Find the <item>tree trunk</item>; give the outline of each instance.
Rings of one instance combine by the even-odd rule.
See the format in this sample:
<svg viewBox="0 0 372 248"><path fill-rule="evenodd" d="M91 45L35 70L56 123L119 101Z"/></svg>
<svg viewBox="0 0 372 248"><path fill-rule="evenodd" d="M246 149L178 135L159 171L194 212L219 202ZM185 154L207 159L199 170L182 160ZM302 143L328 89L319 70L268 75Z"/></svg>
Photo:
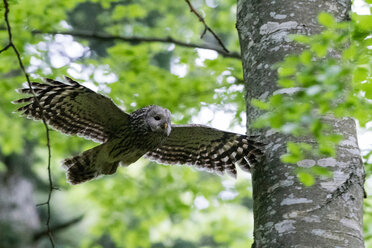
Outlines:
<svg viewBox="0 0 372 248"><path fill-rule="evenodd" d="M326 158L318 159L312 156L295 164L283 164L280 160L280 156L286 152L286 144L288 137L269 130L262 131L262 135L268 144L266 151L266 161L260 166L253 169L252 175L254 206L254 247L364 247L362 222L363 212L363 194L364 172L356 137L356 129L354 121L346 118L339 120L327 117L326 121L334 127L334 131L347 137L338 146L336 158ZM320 32L321 27L317 22L317 16L322 10L331 13L339 20L347 20L351 2L347 0L281 1L268 1L238 0L237 27L240 39L246 90L247 120L248 127L259 116L260 112L250 105L251 98L266 99L277 89L277 71L270 69L273 64L282 60L288 54L301 52L302 47L290 41L286 35L299 33L308 35ZM333 171L333 178L318 178L313 186L307 187L298 181L295 172L296 167L310 167L316 164L325 167ZM300 138L300 142L310 142L311 138Z"/></svg>

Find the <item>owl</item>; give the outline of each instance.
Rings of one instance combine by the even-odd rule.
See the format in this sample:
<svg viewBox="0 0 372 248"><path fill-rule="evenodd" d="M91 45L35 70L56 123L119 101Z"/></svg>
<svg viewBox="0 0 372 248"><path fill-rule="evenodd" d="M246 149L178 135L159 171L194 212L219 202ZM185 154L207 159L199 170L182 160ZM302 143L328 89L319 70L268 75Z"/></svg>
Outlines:
<svg viewBox="0 0 372 248"><path fill-rule="evenodd" d="M33 82L31 86L35 96L29 88L18 89L19 93L33 95L14 101L18 104L25 103L25 105L17 109L22 115L35 120L40 120L44 118L49 125L60 132L71 135L76 135L92 140L101 144L78 155L64 160L62 166L66 169L67 181L72 184L79 184L95 178L101 175L109 175L115 173L119 165L128 166L143 156L151 160L164 164L178 164L191 165L201 169L220 174L226 173L236 177L236 163L246 172L258 163L263 155L263 144L248 136L216 129L207 126L194 124L184 125L177 125L171 124L171 114L169 110L155 105L145 107L128 114L115 105L111 99L87 88L70 78L66 77L67 84L47 78L44 83Z"/></svg>

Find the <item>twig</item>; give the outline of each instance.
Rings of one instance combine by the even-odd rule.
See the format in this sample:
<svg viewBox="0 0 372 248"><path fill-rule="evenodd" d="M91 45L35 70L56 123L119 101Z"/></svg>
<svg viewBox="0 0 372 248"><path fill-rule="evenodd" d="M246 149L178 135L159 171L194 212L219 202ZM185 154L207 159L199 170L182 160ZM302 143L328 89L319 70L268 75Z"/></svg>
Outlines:
<svg viewBox="0 0 372 248"><path fill-rule="evenodd" d="M219 37L206 23L204 19L195 9L192 5L190 1L189 0L185 0L189 7L191 12L193 13L198 17L199 21L203 23L204 27L204 29L201 35L201 38L203 38L203 37L208 30L215 38L219 44L223 49L226 53L229 53L229 51L225 46L222 41Z"/></svg>
<svg viewBox="0 0 372 248"><path fill-rule="evenodd" d="M3 0L5 11L4 17L7 29L8 35L8 39L9 41L7 46L0 50L2 52L6 50L11 47L16 55L22 72L24 74L28 84L28 86L33 95L38 106L40 108L42 120L45 127L46 133L46 137L48 152L48 167L49 191L48 198L45 204L47 205L47 210L48 214L46 223L48 235L51 244L53 248L55 247L50 226L50 220L51 216L50 211L50 202L53 189L53 185L50 166L51 156L50 142L48 125L47 124L43 114L43 110L32 88L28 73L26 71L19 52L15 45L14 46L11 28L8 17L9 11L9 6L7 0Z"/></svg>
<svg viewBox="0 0 372 248"><path fill-rule="evenodd" d="M83 219L83 216L78 216L80 217L75 218L63 223L56 225L53 226L49 229L54 232L60 231L66 228L79 222ZM35 242L39 240L41 238L46 235L48 235L48 230L41 230L43 231L36 232L33 236L33 241Z"/></svg>
<svg viewBox="0 0 372 248"><path fill-rule="evenodd" d="M235 58L241 60L241 55L237 52L231 52L224 50L226 49L221 49L205 45L192 43L188 43L169 37L162 38L156 37L149 37L127 36L114 35L84 31L49 31L33 30L32 33L35 34L48 34L55 35L59 34L64 35L70 35L76 37L85 38L89 38L103 40L118 40L126 42L137 43L149 42L172 43L176 45L184 47L206 49L215 51L224 57Z"/></svg>
<svg viewBox="0 0 372 248"><path fill-rule="evenodd" d="M9 44L7 45L2 49L1 48L0 53L4 52L5 51L12 46Z"/></svg>
<svg viewBox="0 0 372 248"><path fill-rule="evenodd" d="M43 203L36 204L36 208L37 207L43 206L47 204L47 202L43 202Z"/></svg>

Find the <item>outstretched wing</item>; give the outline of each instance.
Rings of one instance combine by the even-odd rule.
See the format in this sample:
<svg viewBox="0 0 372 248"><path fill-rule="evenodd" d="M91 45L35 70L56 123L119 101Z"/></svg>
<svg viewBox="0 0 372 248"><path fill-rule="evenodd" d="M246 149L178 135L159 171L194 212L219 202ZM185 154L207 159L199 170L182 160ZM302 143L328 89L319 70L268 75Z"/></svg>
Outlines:
<svg viewBox="0 0 372 248"><path fill-rule="evenodd" d="M235 177L236 175L236 163L244 170L249 171L251 166L255 166L263 155L263 148L264 144L253 140L254 137L227 132L202 125L172 125L171 134L161 146L145 154L145 156L150 159L165 164L183 164L196 166L196 167L221 174L225 172Z"/></svg>
<svg viewBox="0 0 372 248"><path fill-rule="evenodd" d="M128 124L129 120L129 115L117 107L110 99L87 88L67 77L68 84L46 78L46 83L38 83L34 82L31 84L37 100L32 96L14 101L14 103L27 103L26 105L17 109L21 113L29 118L40 120L42 119L41 108L43 111L43 115L50 126L64 133L73 135L76 134L80 136L100 142L104 142L110 137L121 127ZM19 93L29 94L33 94L29 88L18 89Z"/></svg>

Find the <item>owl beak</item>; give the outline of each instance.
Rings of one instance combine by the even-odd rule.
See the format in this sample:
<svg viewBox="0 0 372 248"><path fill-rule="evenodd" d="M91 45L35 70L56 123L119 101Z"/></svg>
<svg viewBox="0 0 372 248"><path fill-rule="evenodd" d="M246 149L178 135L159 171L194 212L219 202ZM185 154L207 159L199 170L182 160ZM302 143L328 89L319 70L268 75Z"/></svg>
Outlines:
<svg viewBox="0 0 372 248"><path fill-rule="evenodd" d="M166 132L166 133L168 137L171 131L171 126L166 122L164 125L164 129Z"/></svg>

